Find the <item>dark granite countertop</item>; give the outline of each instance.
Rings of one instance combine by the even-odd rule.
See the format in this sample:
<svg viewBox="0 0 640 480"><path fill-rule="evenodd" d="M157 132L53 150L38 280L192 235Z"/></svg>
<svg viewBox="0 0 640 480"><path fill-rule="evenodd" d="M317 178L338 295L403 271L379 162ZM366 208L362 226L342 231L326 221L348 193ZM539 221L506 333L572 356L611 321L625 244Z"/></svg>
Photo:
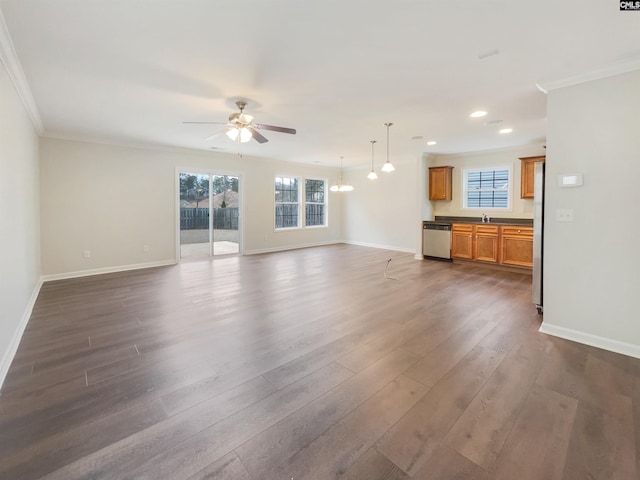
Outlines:
<svg viewBox="0 0 640 480"><path fill-rule="evenodd" d="M434 221L424 221L425 224L434 224L432 223L441 224L464 223L471 224L483 224L482 222L480 217L471 217L449 216L436 216ZM529 226L533 226L533 219L513 218L497 218L490 218L490 222L484 224L489 225L510 225Z"/></svg>

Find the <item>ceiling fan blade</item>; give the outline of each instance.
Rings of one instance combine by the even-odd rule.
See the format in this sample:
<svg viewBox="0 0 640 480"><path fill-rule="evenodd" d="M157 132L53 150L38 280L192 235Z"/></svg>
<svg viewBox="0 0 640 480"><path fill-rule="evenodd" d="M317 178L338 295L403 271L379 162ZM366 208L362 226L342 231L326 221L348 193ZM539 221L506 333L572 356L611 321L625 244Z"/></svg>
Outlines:
<svg viewBox="0 0 640 480"><path fill-rule="evenodd" d="M252 134L252 137L259 143L264 143L268 142L268 139L262 135L253 128L249 128Z"/></svg>
<svg viewBox="0 0 640 480"><path fill-rule="evenodd" d="M221 130L205 138L205 141L207 141L211 140L220 135L226 132L226 130Z"/></svg>
<svg viewBox="0 0 640 480"><path fill-rule="evenodd" d="M261 124L257 124L253 127L282 133L292 134L296 134L296 130L292 128L283 127Z"/></svg>
<svg viewBox="0 0 640 480"><path fill-rule="evenodd" d="M196 121L184 121L183 124L212 124L225 125L228 123L226 122L214 122Z"/></svg>

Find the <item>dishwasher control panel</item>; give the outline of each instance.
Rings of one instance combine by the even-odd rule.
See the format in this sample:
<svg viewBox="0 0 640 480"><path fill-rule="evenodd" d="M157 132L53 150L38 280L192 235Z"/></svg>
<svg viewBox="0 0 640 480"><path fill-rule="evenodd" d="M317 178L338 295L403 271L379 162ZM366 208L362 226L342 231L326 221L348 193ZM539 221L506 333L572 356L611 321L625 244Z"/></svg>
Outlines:
<svg viewBox="0 0 640 480"><path fill-rule="evenodd" d="M436 230L449 231L451 230L451 226L450 224L440 223L426 223L423 225L423 229L428 230Z"/></svg>

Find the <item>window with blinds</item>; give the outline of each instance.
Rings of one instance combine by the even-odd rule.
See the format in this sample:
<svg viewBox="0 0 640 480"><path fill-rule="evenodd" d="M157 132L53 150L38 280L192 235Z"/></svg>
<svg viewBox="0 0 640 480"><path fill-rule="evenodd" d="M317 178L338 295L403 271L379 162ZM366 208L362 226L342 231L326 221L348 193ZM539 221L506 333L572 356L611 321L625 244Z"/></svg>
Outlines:
<svg viewBox="0 0 640 480"><path fill-rule="evenodd" d="M463 175L463 208L472 209L511 209L511 180L512 175L510 167L499 167L500 168L465 169Z"/></svg>

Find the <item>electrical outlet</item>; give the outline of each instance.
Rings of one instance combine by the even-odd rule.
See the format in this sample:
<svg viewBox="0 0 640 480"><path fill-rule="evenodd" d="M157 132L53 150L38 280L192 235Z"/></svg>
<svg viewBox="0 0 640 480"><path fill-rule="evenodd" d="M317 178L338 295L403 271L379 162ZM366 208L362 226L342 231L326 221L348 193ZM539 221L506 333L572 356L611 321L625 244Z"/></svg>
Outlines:
<svg viewBox="0 0 640 480"><path fill-rule="evenodd" d="M143 248L143 252L149 252L149 247L148 245L144 245Z"/></svg>
<svg viewBox="0 0 640 480"><path fill-rule="evenodd" d="M83 258L87 259L91 257L91 251L89 250L84 250L83 253Z"/></svg>
<svg viewBox="0 0 640 480"><path fill-rule="evenodd" d="M561 222L572 222L574 219L574 210L572 209L556 209L556 221Z"/></svg>

